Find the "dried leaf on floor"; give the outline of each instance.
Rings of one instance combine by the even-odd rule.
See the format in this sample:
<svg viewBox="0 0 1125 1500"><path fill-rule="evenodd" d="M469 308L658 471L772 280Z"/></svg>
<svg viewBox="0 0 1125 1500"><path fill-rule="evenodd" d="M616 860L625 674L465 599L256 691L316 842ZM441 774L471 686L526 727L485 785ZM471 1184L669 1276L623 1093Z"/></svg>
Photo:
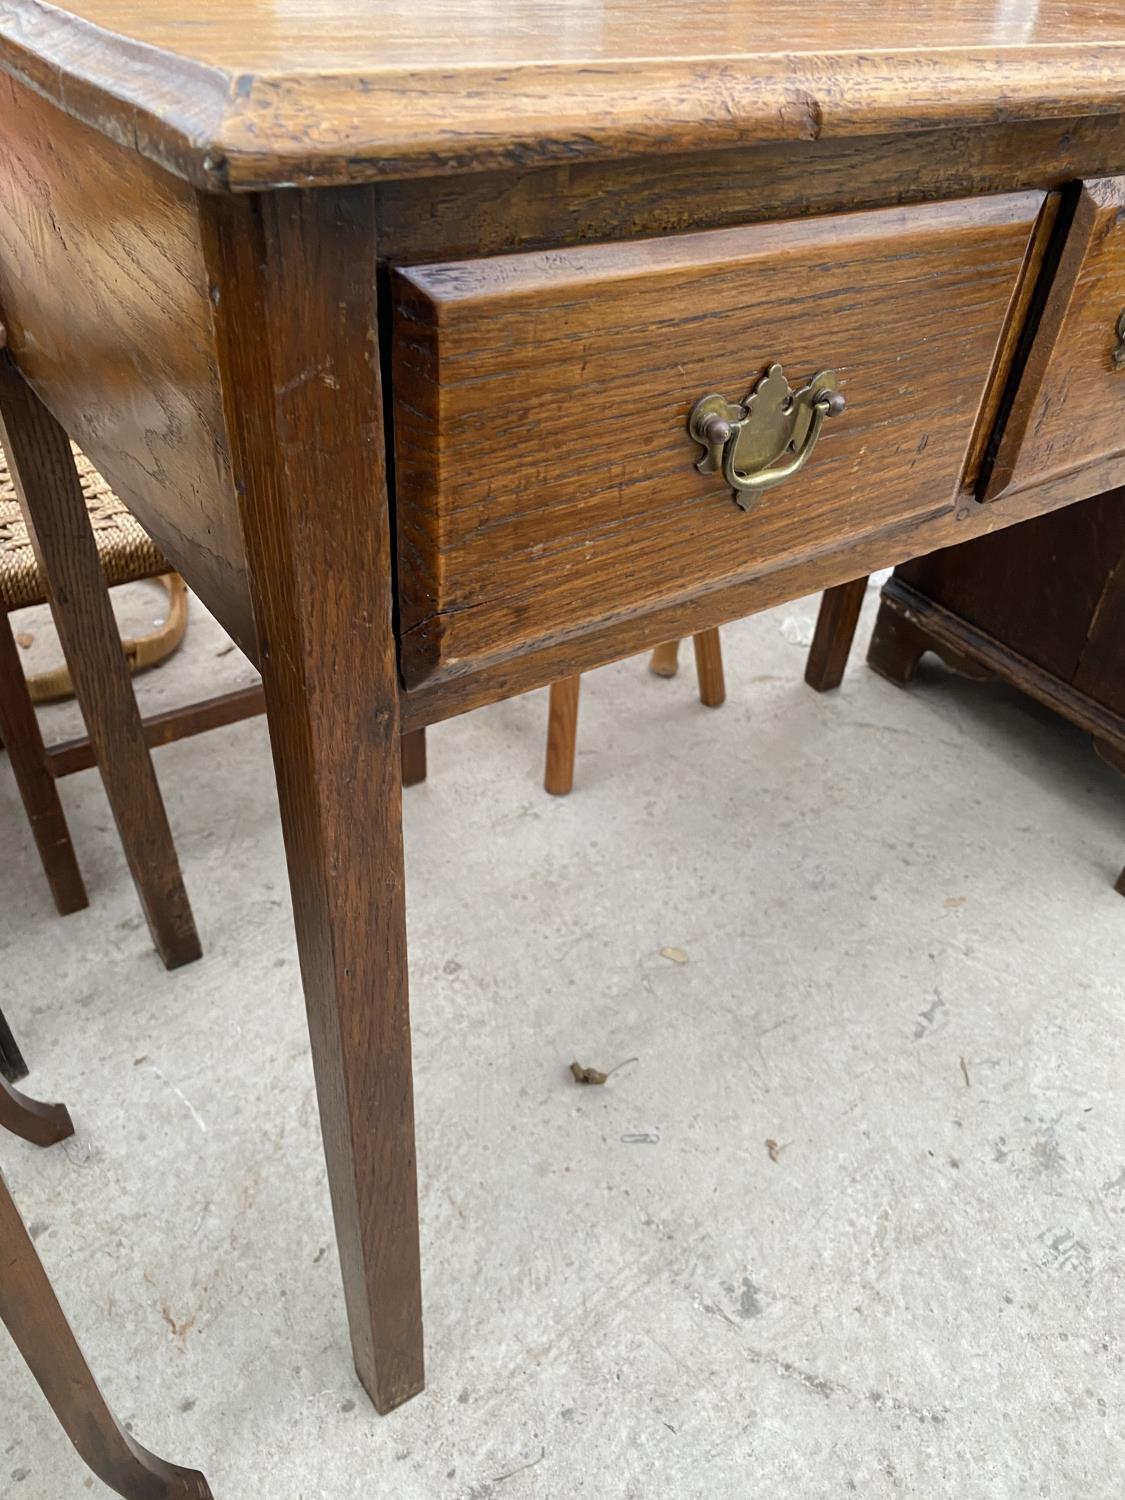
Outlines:
<svg viewBox="0 0 1125 1500"><path fill-rule="evenodd" d="M30 648L34 642L35 638L33 632L23 631L15 632L15 638L18 646L22 649L26 650Z"/></svg>
<svg viewBox="0 0 1125 1500"><path fill-rule="evenodd" d="M778 1162L781 1152L786 1148L775 1140L769 1138L765 1140L765 1146L771 1161Z"/></svg>
<svg viewBox="0 0 1125 1500"><path fill-rule="evenodd" d="M964 905L967 901L967 897L962 895L947 897L944 902L945 909L956 909Z"/></svg>
<svg viewBox="0 0 1125 1500"><path fill-rule="evenodd" d="M609 1075L597 1069L580 1065L577 1061L571 1061L570 1070L576 1082L585 1085L604 1085Z"/></svg>
<svg viewBox="0 0 1125 1500"><path fill-rule="evenodd" d="M668 947L663 947L660 951L661 956L669 960L678 964L684 964L688 962L688 954L683 948L670 946Z"/></svg>

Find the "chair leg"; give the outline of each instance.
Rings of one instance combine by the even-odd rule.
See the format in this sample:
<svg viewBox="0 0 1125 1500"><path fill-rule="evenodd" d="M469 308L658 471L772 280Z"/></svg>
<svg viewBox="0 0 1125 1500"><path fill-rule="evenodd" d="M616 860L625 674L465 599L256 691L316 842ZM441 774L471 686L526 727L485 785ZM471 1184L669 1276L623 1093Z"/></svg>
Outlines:
<svg viewBox="0 0 1125 1500"><path fill-rule="evenodd" d="M0 1076L14 1083L27 1076L28 1068L2 1011L0 1011Z"/></svg>
<svg viewBox="0 0 1125 1500"><path fill-rule="evenodd" d="M717 628L697 633L693 638L700 700L706 707L719 707L726 701L725 684L720 637Z"/></svg>
<svg viewBox="0 0 1125 1500"><path fill-rule="evenodd" d="M32 1144L47 1147L68 1138L75 1132L65 1105L44 1103L26 1096L0 1076L0 1126Z"/></svg>
<svg viewBox="0 0 1125 1500"><path fill-rule="evenodd" d="M819 692L833 690L839 686L845 671L868 581L865 576L824 591L813 641L806 664L805 682Z"/></svg>
<svg viewBox="0 0 1125 1500"><path fill-rule="evenodd" d="M0 357L0 433L37 559L48 583L55 622L125 852L156 947L169 969L199 957L201 950L164 807L150 757L67 436L22 378L6 350Z"/></svg>
<svg viewBox="0 0 1125 1500"><path fill-rule="evenodd" d="M581 675L574 675L551 684L544 784L546 790L553 795L567 795L572 790L575 757Z"/></svg>
<svg viewBox="0 0 1125 1500"><path fill-rule="evenodd" d="M125 1500L211 1500L211 1492L204 1477L197 1472L170 1465L140 1446L120 1427L101 1394L59 1304L38 1255L4 1181L0 1175L0 1317L73 1445L93 1473Z"/></svg>
<svg viewBox="0 0 1125 1500"><path fill-rule="evenodd" d="M670 678L676 675L678 668L678 656L680 643L679 639L658 645L653 651L650 660L650 669L654 674L664 678Z"/></svg>
<svg viewBox="0 0 1125 1500"><path fill-rule="evenodd" d="M425 782L427 774L426 730L422 728L402 735L400 741L401 775L403 787L413 786Z"/></svg>
<svg viewBox="0 0 1125 1500"><path fill-rule="evenodd" d="M87 907L88 898L70 838L55 780L49 769L40 730L9 621L0 621L0 730L37 847L41 863L57 909L62 916Z"/></svg>

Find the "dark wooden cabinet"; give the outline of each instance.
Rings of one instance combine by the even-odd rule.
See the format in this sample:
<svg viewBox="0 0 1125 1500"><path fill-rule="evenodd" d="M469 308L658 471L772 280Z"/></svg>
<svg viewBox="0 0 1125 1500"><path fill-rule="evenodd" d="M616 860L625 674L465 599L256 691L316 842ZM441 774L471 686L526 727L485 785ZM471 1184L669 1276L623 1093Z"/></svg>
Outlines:
<svg viewBox="0 0 1125 1500"><path fill-rule="evenodd" d="M954 666L978 675L990 673L1009 681L1091 733L1099 754L1125 774L1125 490L1114 490L1011 529L986 535L898 566L885 588L867 660L873 668L900 685L909 681L923 652L932 649ZM1125 895L1125 872L1117 885Z"/></svg>

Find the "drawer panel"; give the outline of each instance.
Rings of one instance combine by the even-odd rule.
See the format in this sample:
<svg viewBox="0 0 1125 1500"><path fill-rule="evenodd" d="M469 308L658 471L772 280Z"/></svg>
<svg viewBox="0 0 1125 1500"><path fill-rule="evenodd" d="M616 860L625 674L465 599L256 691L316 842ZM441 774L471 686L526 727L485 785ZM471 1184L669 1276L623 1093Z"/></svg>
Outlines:
<svg viewBox="0 0 1125 1500"><path fill-rule="evenodd" d="M1023 194L676 236L656 240L416 267L395 272L392 366L402 668L408 686L536 649L612 619L633 615L948 509L955 503L962 466L1043 195ZM741 509L721 475L696 470L704 451L688 434L689 413L708 392L741 403L775 360L796 388L824 368L834 369L847 409L826 422L806 467Z"/></svg>
<svg viewBox="0 0 1125 1500"><path fill-rule="evenodd" d="M1125 455L1125 338L1116 325L1125 311L1125 178L1106 178L1084 184L997 449L985 491L986 499L1075 472L1077 485L1084 482L1079 470L1088 469L1088 488L1076 490L1076 498L1106 487L1093 465ZM1115 363L1114 350L1122 348L1122 367Z"/></svg>

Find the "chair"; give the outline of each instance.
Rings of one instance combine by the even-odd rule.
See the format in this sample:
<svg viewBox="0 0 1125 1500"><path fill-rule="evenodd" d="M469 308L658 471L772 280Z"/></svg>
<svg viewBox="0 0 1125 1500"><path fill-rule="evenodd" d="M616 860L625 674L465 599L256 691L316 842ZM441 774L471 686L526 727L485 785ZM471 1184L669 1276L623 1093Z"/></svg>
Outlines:
<svg viewBox="0 0 1125 1500"><path fill-rule="evenodd" d="M158 952L170 969L200 956L199 942L162 800L148 751L106 585L168 573L165 560L26 387L9 360L0 357L0 431L5 459L0 479L0 605L7 616L16 608L49 600L63 650L128 863ZM44 746L10 622L0 626L0 728L55 903L62 915L86 907L88 899L56 788L51 760ZM28 523L27 488L35 492L34 523Z"/></svg>
<svg viewBox="0 0 1125 1500"><path fill-rule="evenodd" d="M581 676L575 675L552 684L550 692L544 787L552 795L566 795L572 790L576 747L578 712ZM707 707L720 707L725 700L725 686L720 638L717 628L698 633L693 638L700 700ZM650 668L657 676L669 678L678 671L679 641L672 641L655 648L650 659Z"/></svg>
<svg viewBox="0 0 1125 1500"><path fill-rule="evenodd" d="M138 1444L119 1424L101 1394L56 1297L45 1270L3 1178L0 1173L0 1317L75 1448L93 1473L125 1500L212 1500L209 1486L201 1473L166 1463ZM44 1104L21 1094L0 1076L0 1124L27 1141L45 1148L74 1134L70 1115L63 1104ZM0 1035L12 1037L0 1012Z"/></svg>
<svg viewBox="0 0 1125 1500"><path fill-rule="evenodd" d="M1125 776L1125 693L1120 665L1125 614L1125 523L1120 506L1125 492L1113 490L1067 512L1049 513L1009 532L1000 531L899 566L884 586L866 661L875 672L901 688L910 685L921 657L931 650L952 670L979 681L995 678L1010 683L1092 734L1094 749L1104 761ZM819 692L833 690L842 680L868 581L865 576L825 592L806 669L806 681ZM1046 631L1039 606L1048 580L1053 580L1058 603ZM1116 877L1115 890L1125 897L1125 869Z"/></svg>

